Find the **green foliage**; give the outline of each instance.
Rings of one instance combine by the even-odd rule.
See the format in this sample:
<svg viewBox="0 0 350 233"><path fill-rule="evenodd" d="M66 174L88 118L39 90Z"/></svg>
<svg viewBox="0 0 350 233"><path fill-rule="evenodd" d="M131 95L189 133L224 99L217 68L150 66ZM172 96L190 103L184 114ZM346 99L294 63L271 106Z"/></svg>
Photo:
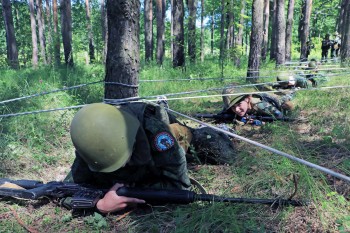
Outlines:
<svg viewBox="0 0 350 233"><path fill-rule="evenodd" d="M108 224L105 218L101 215L97 213L93 213L95 214L84 218L84 222L90 226L94 229L98 230L107 228L108 226Z"/></svg>
<svg viewBox="0 0 350 233"><path fill-rule="evenodd" d="M10 232L25 232L9 212L8 206L15 206L17 211L28 225L32 225L41 231L66 232L107 232L112 231L137 232L284 232L289 230L288 226L298 227L295 222L296 215L306 226L316 226L320 232L347 232L350 228L348 195L345 182L331 178L316 170L249 144L234 140L237 156L232 166L215 166L201 165L190 171L190 175L198 180L211 193L230 197L289 198L298 186L294 199L306 199L311 201L313 205L306 207L272 209L268 206L240 204L205 203L199 202L184 206L168 205L147 210L133 211L125 215L110 215L103 217L97 214L82 218L73 218L70 212L55 205L45 204L33 210L28 202L15 203L7 201L0 201L0 215L7 219L0 223L1 229ZM298 91L295 98L296 109L291 117L307 117L307 122L276 122L260 127L237 128L236 132L240 135L314 163L329 167L346 174L350 173L350 159L346 156L350 148L348 142L350 138L349 117L350 107L348 103L349 93L347 89ZM69 168L74 157L74 150L69 137L69 124L76 110L63 110L15 117L1 118L0 133L0 176L52 180L57 179L60 167ZM229 58L225 60L223 71L215 57L208 57L204 63L191 64L184 69L171 69L171 62L167 58L162 67L152 63L143 65L140 75L139 95L144 97L165 94L218 88L218 90L187 95L168 96L171 109L190 115L200 112L213 113L218 112L222 109L221 88L231 83L245 84L246 62L242 64L242 69L235 68ZM0 89L4 100L95 81L102 80L104 76L104 68L98 64L71 68L50 68L27 69L16 71L3 70ZM72 106L101 101L103 97L103 84L96 84L71 90L59 92L0 105L0 114L5 114ZM332 77L326 85L349 85L345 75ZM262 72L271 74L275 64L266 60ZM188 96L197 98L175 100L171 98ZM149 82L152 80L159 80L162 82ZM224 77L233 79L221 79L223 73ZM219 96L210 97L211 93Z"/></svg>

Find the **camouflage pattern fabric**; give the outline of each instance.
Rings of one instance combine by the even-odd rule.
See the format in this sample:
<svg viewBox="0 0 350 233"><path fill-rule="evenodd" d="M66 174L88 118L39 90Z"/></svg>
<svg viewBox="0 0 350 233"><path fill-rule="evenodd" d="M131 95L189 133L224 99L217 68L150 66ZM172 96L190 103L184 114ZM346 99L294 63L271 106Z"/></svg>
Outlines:
<svg viewBox="0 0 350 233"><path fill-rule="evenodd" d="M186 156L184 151L179 145L172 134L169 127L169 118L164 114L164 110L157 105L141 103L131 103L133 104L121 105L121 109L135 115L139 120L141 124L137 134L133 153L130 159L125 166L113 172L109 173L93 172L89 169L87 164L83 160L76 151L76 157L71 169L71 174L67 176L66 181L89 184L103 188L110 188L116 183L123 183L132 186L171 189L180 189L187 190L191 187L187 169Z"/></svg>
<svg viewBox="0 0 350 233"><path fill-rule="evenodd" d="M290 101L292 100L294 94L285 94L281 97L276 95L263 93L261 94L252 94L252 108L247 114L255 115L260 116L267 116L282 117L283 115L282 111L284 110L284 107L287 107L286 111L291 109L293 105ZM224 107L223 112L227 112L232 113L230 109L229 110L230 103L232 99L237 98L237 96L223 96ZM226 94L231 94L235 93L235 89L231 88L226 88L225 91ZM243 98L249 95L242 95L242 99ZM284 104L287 103L289 104Z"/></svg>

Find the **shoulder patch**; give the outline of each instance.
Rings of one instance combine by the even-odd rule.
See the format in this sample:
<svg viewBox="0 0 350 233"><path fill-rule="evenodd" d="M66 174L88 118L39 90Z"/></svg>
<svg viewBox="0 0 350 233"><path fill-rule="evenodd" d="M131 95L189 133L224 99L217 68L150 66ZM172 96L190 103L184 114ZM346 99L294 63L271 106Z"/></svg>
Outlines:
<svg viewBox="0 0 350 233"><path fill-rule="evenodd" d="M154 146L157 151L162 152L167 150L173 147L175 142L175 140L173 136L170 133L166 132L160 132L154 137L154 141L153 142Z"/></svg>

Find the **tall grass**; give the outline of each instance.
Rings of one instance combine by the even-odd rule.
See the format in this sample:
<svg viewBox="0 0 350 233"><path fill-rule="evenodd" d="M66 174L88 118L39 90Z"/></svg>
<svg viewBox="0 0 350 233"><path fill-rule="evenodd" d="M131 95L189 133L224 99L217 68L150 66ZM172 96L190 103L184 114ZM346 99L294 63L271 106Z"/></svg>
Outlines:
<svg viewBox="0 0 350 233"><path fill-rule="evenodd" d="M158 232L292 232L292 227L298 229L293 232L313 231L346 232L350 230L349 205L349 185L343 181L335 179L316 170L242 142L235 141L237 152L236 162L231 167L202 165L196 170L191 170L190 174L202 183L210 192L220 195L265 198L288 198L297 189L294 199L309 199L313 203L307 207L272 209L268 206L240 204L206 204L198 202L187 206L166 206L132 212L117 221L115 216L106 216L107 222L102 224L99 217L95 216L82 222L76 219L69 218L69 212L49 205L31 211L30 215L21 215L27 224L33 224L41 230L69 231L74 233L76 227L80 232L99 231ZM345 174L350 175L349 143L350 127L349 91L345 88L328 90L298 91L294 101L297 107L294 112L295 117L302 117L308 119L300 122L278 122L267 124L260 128L249 127L236 129L239 134L282 151ZM57 178L56 174L62 166L67 171L74 157L74 150L69 139L69 124L77 109L21 116L0 118L0 176L39 179L47 181ZM169 61L165 61L164 66L160 68L154 64L144 65L141 70L139 96L149 96L222 87L231 83L245 83L246 66L238 70L226 61L223 71L217 62L209 60L201 64L188 64L186 69L172 69ZM1 99L5 100L104 79L104 68L98 64L91 66L78 66L73 69L43 68L15 71L3 70L0 85ZM71 106L103 101L103 87L101 83L77 89L59 92L0 105L0 114L6 114ZM199 112L216 113L222 109L221 97L200 98L194 99L169 100L171 109L190 115ZM8 206L27 213L26 204L0 202L0 216L9 211ZM15 218L8 218L6 222L0 222L1 229L8 231L21 231ZM330 79L326 85L350 85L346 75ZM221 90L187 95L179 95L179 97L221 94ZM272 73L273 64L268 62L263 65L264 73ZM35 224L33 220L46 215L45 221ZM214 80L190 80L196 78L213 78L219 78ZM152 82L148 80L170 80L166 82ZM222 75L236 79L219 79ZM174 79L188 79L188 81L174 81Z"/></svg>

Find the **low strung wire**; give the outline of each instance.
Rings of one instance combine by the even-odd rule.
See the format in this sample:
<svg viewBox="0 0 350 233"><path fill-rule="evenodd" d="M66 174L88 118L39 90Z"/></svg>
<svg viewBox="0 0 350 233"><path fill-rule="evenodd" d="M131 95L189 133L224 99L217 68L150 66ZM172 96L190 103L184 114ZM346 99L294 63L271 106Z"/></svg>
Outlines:
<svg viewBox="0 0 350 233"><path fill-rule="evenodd" d="M137 85L125 84L124 83L116 82L106 82L103 80L99 80L101 81L96 81L84 84L76 85L77 86L65 87L63 88L50 91L46 91L21 97L6 100L0 101L0 104L4 104L8 103L27 99L35 97L43 96L49 94L75 89L95 84L102 83L113 85L117 85L130 87L135 88L139 86ZM259 79L270 78L274 78L277 76L251 76L249 77L237 77L215 78L191 78L177 79L155 80L142 80L138 81L141 83L144 82L158 82L181 81L193 81L216 80L239 79ZM327 75L327 77L341 76L343 75L350 74L350 70L349 72L345 72L332 74ZM271 84L272 82L266 82L267 83L241 85L243 87L261 85L267 84ZM280 77L286 77L290 75L288 75L280 75ZM306 74L300 74L298 75L305 76L307 75ZM194 92L189 92L185 94L191 94ZM278 83L277 81L273 82L274 83ZM208 91L212 91L209 88ZM173 95L175 94L171 94L169 95ZM216 90L220 90L220 87L219 89ZM223 89L222 87L221 90ZM182 94L184 93L179 93Z"/></svg>
<svg viewBox="0 0 350 233"><path fill-rule="evenodd" d="M262 144L252 140L227 131L212 125L191 117L187 115L180 113L171 109L167 108L168 111L177 115L184 117L200 124L211 128L217 131L221 132L238 139L247 142L251 144L267 150L271 152L285 157L292 160L300 163L328 174L334 177L336 177L345 181L350 182L350 177L341 174L329 169L310 162L286 153L273 148Z"/></svg>
<svg viewBox="0 0 350 233"><path fill-rule="evenodd" d="M188 99L209 98L227 96L249 95L253 94L272 93L290 92L291 90L286 89L286 90L259 91L255 92L238 93L226 94L209 95L201 96L192 96L172 98L167 98L167 100L184 100ZM134 97L119 99L104 99L104 102L110 104L121 104L137 102L142 102L146 100L154 102L158 101L157 97L162 97L169 94L159 95L142 97ZM67 110L82 107L86 105L77 105L79 106L74 106L61 108L57 108L45 110L41 110L26 112L6 114L0 115L0 118L5 118L9 117L20 116L45 112L49 112L63 110ZM334 86L314 88L304 89L296 89L293 91L305 91L320 90L324 90L340 88L350 88L350 85L344 85L340 86ZM174 93L177 94L179 93Z"/></svg>

